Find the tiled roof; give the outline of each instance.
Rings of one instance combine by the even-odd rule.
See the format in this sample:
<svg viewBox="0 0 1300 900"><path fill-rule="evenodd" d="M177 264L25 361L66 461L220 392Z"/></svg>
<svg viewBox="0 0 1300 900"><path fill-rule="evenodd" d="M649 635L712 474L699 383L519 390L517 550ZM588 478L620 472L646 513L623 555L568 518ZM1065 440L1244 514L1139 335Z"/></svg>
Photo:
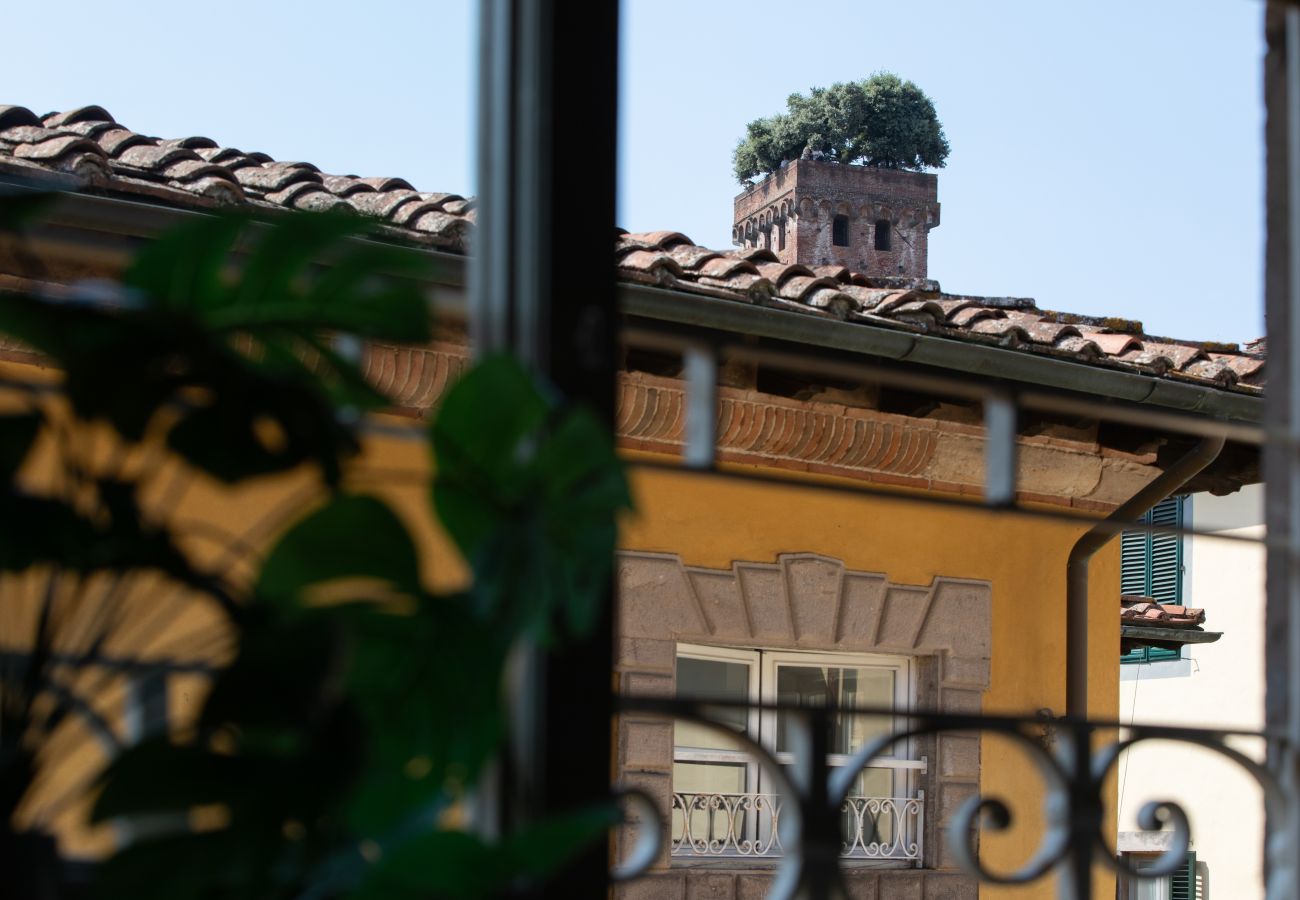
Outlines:
<svg viewBox="0 0 1300 900"><path fill-rule="evenodd" d="M1139 321L1078 316L1040 309L1030 299L976 297L942 293L936 283L867 276L836 266L784 265L769 250L711 250L674 231L617 235L615 246L621 280L740 302L758 304L886 328L920 332L1254 394L1263 390L1264 346L1181 341L1146 335ZM473 201L453 194L419 192L400 178L365 178L324 174L310 163L276 161L265 154L225 148L204 136L164 140L139 134L118 124L107 111L95 106L40 117L20 106L0 106L0 172L46 176L61 172L72 189L124 194L184 207L243 206L316 210L348 208L380 220L389 236L453 252L462 252L474 217Z"/></svg>
<svg viewBox="0 0 1300 900"><path fill-rule="evenodd" d="M222 147L207 137L189 137L167 140L145 136L119 125L102 107L94 106L39 117L24 107L0 105L0 171L32 176L54 172L72 176L69 187L127 194L180 206L205 208L239 205L319 211L346 208L381 220L404 238L444 249L462 251L473 216L473 201L454 194L419 192L401 178L366 178L321 173L312 163L277 161L266 154Z"/></svg>
<svg viewBox="0 0 1300 900"><path fill-rule="evenodd" d="M1162 604L1149 597L1123 594L1120 599L1120 653L1127 654L1140 648L1156 648L1176 651L1183 645L1191 643L1214 643L1223 635L1219 632L1207 632L1201 627L1206 618L1204 609L1172 604Z"/></svg>
<svg viewBox="0 0 1300 900"><path fill-rule="evenodd" d="M1149 597L1124 594L1121 598L1121 624L1126 624L1176 629L1194 628L1204 623L1205 619L1204 609L1168 604L1162 604Z"/></svg>

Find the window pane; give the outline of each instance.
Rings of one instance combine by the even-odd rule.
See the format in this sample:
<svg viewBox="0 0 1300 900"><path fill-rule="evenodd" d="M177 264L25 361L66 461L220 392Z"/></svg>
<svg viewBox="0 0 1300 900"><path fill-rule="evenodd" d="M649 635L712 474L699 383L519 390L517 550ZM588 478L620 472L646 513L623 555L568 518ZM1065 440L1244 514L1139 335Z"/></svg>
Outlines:
<svg viewBox="0 0 1300 900"><path fill-rule="evenodd" d="M677 843L687 836L686 827L689 816L689 835L692 845L701 842L726 841L733 828L736 835L745 835L745 812L735 803L715 803L706 795L719 794L741 794L746 792L747 767L743 765L706 763L678 763L673 764L673 792L681 798L675 802L672 818L672 840Z"/></svg>
<svg viewBox="0 0 1300 900"><path fill-rule="evenodd" d="M868 844L891 844L895 838L897 823L901 810L895 809L892 799L901 792L894 789L894 770L880 768L868 768L859 773L848 793L842 817L842 835L851 852L855 849L864 850Z"/></svg>
<svg viewBox="0 0 1300 900"><path fill-rule="evenodd" d="M1172 880L1169 876L1155 879L1134 879L1131 883L1129 896L1135 900L1173 900ZM1156 866L1156 860L1152 859L1136 860L1134 868L1140 871L1148 870Z"/></svg>
<svg viewBox="0 0 1300 900"><path fill-rule="evenodd" d="M780 705L827 706L862 706L893 707L895 673L892 669L781 665L777 669L777 700ZM832 754L848 754L856 751L869 741L889 732L892 726L892 716L836 715L833 720L829 749ZM787 713L779 712L777 716L777 750L788 753Z"/></svg>
<svg viewBox="0 0 1300 900"><path fill-rule="evenodd" d="M679 793L746 793L747 766L742 764L715 763L674 762L673 791Z"/></svg>
<svg viewBox="0 0 1300 900"><path fill-rule="evenodd" d="M675 666L678 697L730 700L745 702L749 701L750 667L749 663L679 657ZM702 725L678 721L675 726L675 742L676 746L708 749L741 749L741 745ZM746 731L749 714L744 708L711 710L711 718L741 733Z"/></svg>

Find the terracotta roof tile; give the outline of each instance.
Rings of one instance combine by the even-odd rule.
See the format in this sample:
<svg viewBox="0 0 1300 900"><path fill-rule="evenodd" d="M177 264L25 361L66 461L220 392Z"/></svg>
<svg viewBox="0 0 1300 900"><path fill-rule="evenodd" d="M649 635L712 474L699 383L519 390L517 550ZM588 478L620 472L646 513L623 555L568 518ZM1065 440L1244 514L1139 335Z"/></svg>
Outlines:
<svg viewBox="0 0 1300 900"><path fill-rule="evenodd" d="M218 144L210 138L199 136L192 136L183 138L167 139L160 142L165 146L179 146L194 150L217 148Z"/></svg>
<svg viewBox="0 0 1300 900"><path fill-rule="evenodd" d="M954 312L950 312L948 318L949 325L955 328L966 328L982 319L1001 318L1005 317L1005 312L999 309L989 308L971 304L967 301L962 301L966 304L960 307Z"/></svg>
<svg viewBox="0 0 1300 900"><path fill-rule="evenodd" d="M401 190L410 191L415 191L414 187L404 179L393 177L373 177L358 179L363 183L371 187L380 192L384 192Z"/></svg>
<svg viewBox="0 0 1300 900"><path fill-rule="evenodd" d="M77 108L66 112L48 114L43 119L43 124L52 128L60 125L91 121L97 121L116 122L112 117L103 107L92 105Z"/></svg>
<svg viewBox="0 0 1300 900"><path fill-rule="evenodd" d="M183 160L192 160L200 162L206 162L193 151L187 148L175 146L170 147L158 144L135 144L114 155L114 160L120 164L140 169L153 170L161 169L175 162ZM214 169L219 168L208 163Z"/></svg>
<svg viewBox="0 0 1300 900"><path fill-rule="evenodd" d="M0 132L19 125L40 126L41 120L29 110L21 106L7 105L0 105Z"/></svg>
<svg viewBox="0 0 1300 900"><path fill-rule="evenodd" d="M1097 343L1094 336L1075 335L1061 339L1055 345L1055 350L1091 361L1102 359L1105 355L1104 351Z"/></svg>
<svg viewBox="0 0 1300 900"><path fill-rule="evenodd" d="M234 172L236 179L245 187L269 193L280 191L290 184L300 181L313 181L319 183L321 179L318 173L291 165L276 163L269 163L258 166L241 167Z"/></svg>
<svg viewBox="0 0 1300 900"><path fill-rule="evenodd" d="M1193 378L1213 382L1226 386L1231 386L1237 384L1237 375L1230 367L1222 363L1206 359L1197 359L1185 366L1177 367L1170 372L1174 375Z"/></svg>
<svg viewBox="0 0 1300 900"><path fill-rule="evenodd" d="M816 289L828 289L839 295L839 284L833 279L801 274L787 274L782 278L773 278L768 270L769 266L760 266L761 272L777 284L779 295L785 299L805 302ZM788 269L803 268L793 266Z"/></svg>
<svg viewBox="0 0 1300 900"><path fill-rule="evenodd" d="M1205 358L1205 353L1199 347L1147 340L1139 348L1135 347L1123 353L1112 353L1111 355L1138 365L1148 365L1166 369L1181 370L1194 361Z"/></svg>
<svg viewBox="0 0 1300 900"><path fill-rule="evenodd" d="M62 135L54 134L50 136L38 135L28 135L34 139L19 144L13 151L15 157L32 160L52 160L78 153L88 153L95 155L100 153L98 145L91 140L75 135Z"/></svg>
<svg viewBox="0 0 1300 900"><path fill-rule="evenodd" d="M1128 623L1176 629L1186 629L1195 628L1205 622L1205 609L1187 607L1179 605L1160 604L1152 598L1133 595L1122 595L1121 600L1121 623Z"/></svg>
<svg viewBox="0 0 1300 900"><path fill-rule="evenodd" d="M757 275L758 271L753 263L724 255L719 255L710 259L698 268L699 275L714 279L724 279L738 273Z"/></svg>
<svg viewBox="0 0 1300 900"><path fill-rule="evenodd" d="M1234 372L1240 380L1250 384L1256 383L1252 379L1263 370L1264 362L1263 358L1257 358L1236 354L1212 353L1209 357L1215 362L1226 366Z"/></svg>
<svg viewBox="0 0 1300 900"><path fill-rule="evenodd" d="M852 297L844 293L834 286L829 286L824 283L828 279L818 279L812 288L801 296L799 301L813 308L825 310L838 317L844 318L851 312L857 311L857 304Z"/></svg>
<svg viewBox="0 0 1300 900"><path fill-rule="evenodd" d="M673 247L670 252L672 256L681 266L683 270L698 271L708 262L721 258L718 252L691 244L681 244ZM734 265L737 261L727 261Z"/></svg>
<svg viewBox="0 0 1300 900"><path fill-rule="evenodd" d="M1108 355L1118 357L1125 353L1135 350L1143 350L1143 344L1133 334L1119 333L1106 333L1088 327L1087 332L1088 337L1101 352Z"/></svg>
<svg viewBox="0 0 1300 900"><path fill-rule="evenodd" d="M816 275L812 269L802 265L760 260L755 259L754 262L760 274L772 281L774 284L781 285L790 278L798 277L817 279ZM830 283L835 283L833 279L829 279Z"/></svg>
<svg viewBox="0 0 1300 900"><path fill-rule="evenodd" d="M377 189L373 192L354 194L348 201L361 212L379 219L388 219L412 200L422 202L415 191L411 189L393 189L381 190ZM438 206L430 204L426 207L430 211L436 211Z"/></svg>
<svg viewBox="0 0 1300 900"><path fill-rule="evenodd" d="M94 140L110 158L116 158L131 148L138 146L154 146L154 140L126 129L111 126L107 129L94 134Z"/></svg>
<svg viewBox="0 0 1300 900"><path fill-rule="evenodd" d="M104 120L98 121L83 121L52 126L46 126L59 133L78 134L82 136L94 138L98 140L98 136L110 131L122 131L135 134L119 127L115 122ZM148 141L153 140L141 135L137 135L143 140Z"/></svg>
<svg viewBox="0 0 1300 900"><path fill-rule="evenodd" d="M837 281L846 282L850 281L853 273L847 268L843 266L833 265L819 265L812 267L813 272L820 277L830 278Z"/></svg>
<svg viewBox="0 0 1300 900"><path fill-rule="evenodd" d="M742 271L733 273L725 278L698 277L693 284L715 289L710 293L714 296L725 296L752 301L774 297L777 289L769 280L757 274ZM719 294L718 290L725 292Z"/></svg>
<svg viewBox="0 0 1300 900"><path fill-rule="evenodd" d="M1041 310L1028 298L980 297L941 294L937 282L868 275L839 266L804 267L782 264L770 249L702 248L678 231L617 234L615 248L620 278L739 302L762 303L811 315L840 317L869 326L931 332L948 337L1072 359L1149 375L1191 380L1239 392L1258 394L1265 379L1264 342L1249 343L1243 352L1232 345L1178 341L1144 335L1140 322L1124 319L1099 319ZM381 221L390 237L463 253L474 218L474 201L455 194L419 192L403 178L324 174L308 163L276 161L264 153L242 151L199 136L160 140L122 126L102 107L88 106L39 118L25 107L0 105L0 172L11 171L29 177L46 171L63 186L70 175L84 188L176 204L248 203L298 209L350 209Z"/></svg>
<svg viewBox="0 0 1300 900"><path fill-rule="evenodd" d="M765 262L779 262L778 258L774 252L768 249L762 248L736 248L726 251L727 254L739 259L745 259L756 263Z"/></svg>

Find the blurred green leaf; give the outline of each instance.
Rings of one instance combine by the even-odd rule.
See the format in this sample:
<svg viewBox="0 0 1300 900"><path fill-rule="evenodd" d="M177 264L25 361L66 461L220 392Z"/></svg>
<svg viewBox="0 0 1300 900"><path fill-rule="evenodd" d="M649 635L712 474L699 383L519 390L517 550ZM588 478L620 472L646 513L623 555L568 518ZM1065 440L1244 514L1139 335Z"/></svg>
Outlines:
<svg viewBox="0 0 1300 900"><path fill-rule="evenodd" d="M402 900L408 898L423 900L472 900L494 896L508 883L511 873L503 867L503 861L490 845L473 835L456 831L432 831L408 841L389 851L368 869L361 886L347 894L348 900Z"/></svg>
<svg viewBox="0 0 1300 900"><path fill-rule="evenodd" d="M104 773L105 786L94 805L93 820L98 821L129 815L183 812L191 807L228 801L233 793L255 790L257 784L268 782L268 772L256 772L256 763L246 758L225 754L216 754L198 747L173 744L164 736L134 746L115 760Z"/></svg>
<svg viewBox="0 0 1300 900"><path fill-rule="evenodd" d="M229 212L216 215L205 215L167 232L145 245L122 278L126 285L139 289L145 298L153 304L198 314L227 302L230 288L223 281L223 270L230 262L230 255L239 236L251 224L251 217L244 213Z"/></svg>
<svg viewBox="0 0 1300 900"><path fill-rule="evenodd" d="M501 677L511 640L508 633L471 615L467 597L430 597L415 616L373 614L357 622L353 630L354 646L348 685L372 734L367 770L349 804L348 821L359 833L372 836L428 804L439 795L458 792L474 782L483 766L498 749L504 728L501 704Z"/></svg>
<svg viewBox="0 0 1300 900"><path fill-rule="evenodd" d="M10 483L0 490L0 569L54 562L70 570L152 568L222 597L241 631L238 655L216 678L190 742L152 741L121 754L104 776L94 816L179 828L193 807L220 806L229 821L207 832L146 835L106 864L99 890L103 897L284 900L315 884L321 897L338 895L327 866L368 838L387 848L355 896L487 897L545 878L614 822L606 809L565 816L491 846L464 834L432 831L439 813L461 797L502 744L502 676L510 649L522 632L554 637L589 630L609 576L617 514L630 500L607 430L506 357L477 364L449 393L432 427L437 476L432 503L475 572L471 593L438 597L423 589L417 545L393 511L377 498L339 493L289 529L266 556L249 602L237 607L138 506L138 485L106 479L91 484L95 513L17 490L12 477L31 450L41 422L34 415L0 417L0 467ZM128 273L123 307L0 296L0 329L49 357L64 373L64 390L77 417L109 423L129 443L166 423L168 445L206 473L229 482L314 464L333 487L359 446L355 414L385 402L355 364L334 348L331 335L343 332L378 341L419 342L430 338L429 311L420 283L429 266L423 254L362 239L368 223L353 216L286 216L264 225L236 215L205 216L146 247Z"/></svg>
<svg viewBox="0 0 1300 900"><path fill-rule="evenodd" d="M371 496L342 494L333 496L327 504L298 522L278 540L263 564L257 588L257 595L283 612L297 611L304 589L335 579L350 578L376 579L409 596L420 596L422 592L418 553L405 525L385 503Z"/></svg>
<svg viewBox="0 0 1300 900"><path fill-rule="evenodd" d="M200 731L205 734L232 723L243 728L306 730L326 715L329 709L343 698L347 648L343 630L338 623L322 618L286 622L267 619L245 624L235 661L218 675L205 701L199 720Z"/></svg>
<svg viewBox="0 0 1300 900"><path fill-rule="evenodd" d="M195 569L165 531L142 527L140 515L129 486L100 482L100 494L111 514L90 518L61 501L10 490L0 490L0 571L20 571L39 564L55 564L70 571L124 571L134 569L160 571L197 590L208 592L219 586Z"/></svg>
<svg viewBox="0 0 1300 900"><path fill-rule="evenodd" d="M554 816L507 837L501 845L501 854L513 871L536 882L542 881L558 872L586 848L607 837L609 829L621 823L624 818L618 806L612 802L607 805L592 807Z"/></svg>
<svg viewBox="0 0 1300 900"><path fill-rule="evenodd" d="M360 887L347 895L349 900L379 900L383 898L417 898L421 900L474 900L505 895L512 887L538 886L569 863L581 851L607 835L609 829L621 821L621 812L612 804L555 817L511 835L498 844L488 844L476 836L458 831L430 831L389 848L368 870Z"/></svg>
<svg viewBox="0 0 1300 900"><path fill-rule="evenodd" d="M329 212L285 217L261 234L250 252L237 289L227 298L224 311L238 310L250 325L261 315L269 320L285 315L276 308L285 308L289 299L297 295L295 281L303 277L308 266L324 252L339 245L344 238L353 237L371 230L371 223L351 211L335 210Z"/></svg>
<svg viewBox="0 0 1300 900"><path fill-rule="evenodd" d="M250 873L248 848L254 835L238 833L228 828L215 831L171 835L137 843L115 853L100 865L95 874L93 900L261 900L268 897L268 892L249 893L248 888Z"/></svg>
<svg viewBox="0 0 1300 900"><path fill-rule="evenodd" d="M308 462L318 465L327 484L335 484L341 479L341 462L359 452L360 445L351 427L338 419L326 396L305 382L259 375L236 367L220 375L221 387L198 405L192 405L168 434L168 445L192 463L224 481L235 482L252 477L286 471Z"/></svg>
<svg viewBox="0 0 1300 900"><path fill-rule="evenodd" d="M474 366L449 392L431 429L435 459L434 504L439 517L475 571L475 592L483 615L495 616L515 627L548 633L552 617L562 630L581 635L591 627L612 566L618 510L630 507L630 495L609 434L588 411L561 406L536 386L526 371L509 357L491 357Z"/></svg>
<svg viewBox="0 0 1300 900"><path fill-rule="evenodd" d="M267 328L341 331L363 337L399 342L420 342L431 338L430 317L418 280L429 272L429 264L418 252L371 242L344 243L372 231L374 225L363 217L344 212L286 215L267 225L258 225L245 213L225 213L208 217L166 235L146 248L126 275L126 283L138 289L150 304L192 312L211 331L261 333ZM247 251L241 267L231 253L239 245ZM321 270L316 263L327 258L329 266Z"/></svg>
<svg viewBox="0 0 1300 900"><path fill-rule="evenodd" d="M0 188L0 233L18 231L37 220L59 197L59 193L10 188Z"/></svg>
<svg viewBox="0 0 1300 900"><path fill-rule="evenodd" d="M0 476L6 483L12 480L25 460L43 422L43 417L36 412L0 416Z"/></svg>

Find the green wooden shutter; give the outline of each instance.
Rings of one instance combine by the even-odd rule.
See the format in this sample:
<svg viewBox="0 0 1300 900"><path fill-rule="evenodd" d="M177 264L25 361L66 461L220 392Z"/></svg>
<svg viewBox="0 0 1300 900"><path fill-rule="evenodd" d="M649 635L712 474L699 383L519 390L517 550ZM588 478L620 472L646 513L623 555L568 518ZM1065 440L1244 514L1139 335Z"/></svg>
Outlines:
<svg viewBox="0 0 1300 900"><path fill-rule="evenodd" d="M1121 537L1121 556L1122 560L1121 593L1131 595L1147 595L1148 587L1148 535L1140 532L1124 532Z"/></svg>
<svg viewBox="0 0 1300 900"><path fill-rule="evenodd" d="M1181 535L1153 534L1142 532L1124 532L1121 537L1121 593L1148 596L1164 604L1181 604L1183 596L1183 543ZM1152 524L1180 527L1184 524L1185 496L1176 496L1162 501L1144 515L1140 521ZM1177 651L1153 648L1142 648L1121 656L1122 663L1137 663L1176 659L1182 655Z"/></svg>
<svg viewBox="0 0 1300 900"><path fill-rule="evenodd" d="M1197 890L1196 855L1194 851L1187 854L1186 864L1171 877L1171 900L1197 900Z"/></svg>
<svg viewBox="0 0 1300 900"><path fill-rule="evenodd" d="M1182 536L1170 534L1148 534L1149 557L1148 574L1150 589L1148 595L1164 604L1180 604L1182 597ZM1178 527L1182 525L1184 497L1172 497L1160 503L1145 515L1143 519L1151 524Z"/></svg>

